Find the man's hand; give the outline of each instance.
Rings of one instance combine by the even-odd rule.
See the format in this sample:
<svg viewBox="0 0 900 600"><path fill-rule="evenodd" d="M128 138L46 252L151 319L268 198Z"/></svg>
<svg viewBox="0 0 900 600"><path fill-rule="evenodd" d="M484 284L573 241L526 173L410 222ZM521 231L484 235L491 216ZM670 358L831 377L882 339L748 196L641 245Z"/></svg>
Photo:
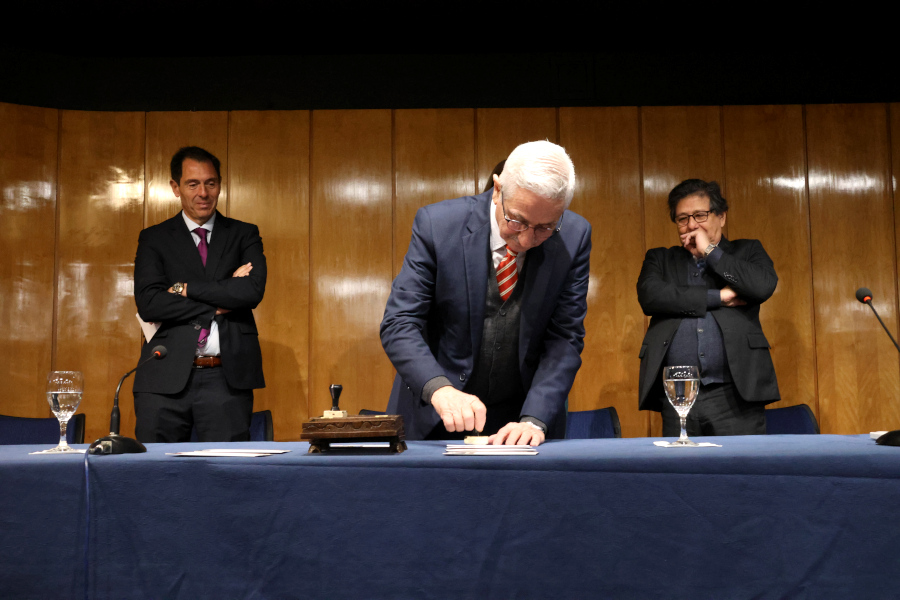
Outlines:
<svg viewBox="0 0 900 600"><path fill-rule="evenodd" d="M489 438L488 443L496 445L527 445L538 446L545 440L545 436L542 430L538 427L526 422L520 423L510 422Z"/></svg>
<svg viewBox="0 0 900 600"><path fill-rule="evenodd" d="M444 386L435 391L431 399L432 406L442 419L444 425L448 432L463 431L470 431L474 430L480 432L484 429L486 418L486 407L476 396L470 395L457 390L451 386Z"/></svg>
<svg viewBox="0 0 900 600"><path fill-rule="evenodd" d="M746 305L746 301L742 300L733 289L727 286L720 290L721 306L732 307Z"/></svg>
<svg viewBox="0 0 900 600"><path fill-rule="evenodd" d="M709 238L705 230L700 228L680 235L683 247L689 251L694 256L698 258L706 258L705 249L709 246L710 242Z"/></svg>
<svg viewBox="0 0 900 600"><path fill-rule="evenodd" d="M244 277L248 275L252 269L252 263L248 263L241 266L234 272L233 277Z"/></svg>

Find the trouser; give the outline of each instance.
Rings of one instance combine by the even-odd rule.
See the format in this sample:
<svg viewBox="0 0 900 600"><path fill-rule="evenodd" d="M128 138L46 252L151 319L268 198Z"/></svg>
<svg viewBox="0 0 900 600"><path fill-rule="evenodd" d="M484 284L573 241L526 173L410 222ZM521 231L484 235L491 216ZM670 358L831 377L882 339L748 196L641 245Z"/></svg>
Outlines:
<svg viewBox="0 0 900 600"><path fill-rule="evenodd" d="M701 386L697 400L686 418L686 428L688 436L716 436L765 434L765 404L758 402L749 402L742 399L733 383L724 383ZM680 433L680 420L677 413L668 401L664 398L662 414L664 437L678 437Z"/></svg>
<svg viewBox="0 0 900 600"><path fill-rule="evenodd" d="M153 443L190 442L192 429L196 428L198 442L249 441L249 428L253 403L253 390L234 389L228 385L222 367L212 368L192 368L186 387L178 394L161 394L142 392L134 394L136 421L136 436L139 441Z"/></svg>

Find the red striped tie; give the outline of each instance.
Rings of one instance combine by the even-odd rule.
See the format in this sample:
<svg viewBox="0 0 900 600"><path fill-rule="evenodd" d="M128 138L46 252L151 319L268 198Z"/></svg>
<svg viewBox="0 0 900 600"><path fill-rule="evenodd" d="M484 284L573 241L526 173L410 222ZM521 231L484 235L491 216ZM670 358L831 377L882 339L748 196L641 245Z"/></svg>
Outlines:
<svg viewBox="0 0 900 600"><path fill-rule="evenodd" d="M506 250L507 254L501 261L497 268L497 277L501 299L505 302L511 295L517 281L517 272L516 259L517 253L510 250L507 245Z"/></svg>

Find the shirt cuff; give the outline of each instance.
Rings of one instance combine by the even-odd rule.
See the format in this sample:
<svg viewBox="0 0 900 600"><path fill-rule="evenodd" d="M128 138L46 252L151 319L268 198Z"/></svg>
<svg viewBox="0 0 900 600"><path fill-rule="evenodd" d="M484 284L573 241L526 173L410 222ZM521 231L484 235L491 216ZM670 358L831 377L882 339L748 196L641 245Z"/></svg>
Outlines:
<svg viewBox="0 0 900 600"><path fill-rule="evenodd" d="M433 395L439 388L452 385L447 377L440 375L442 376L437 376L429 380L424 386L422 392L422 400L431 405L431 399Z"/></svg>
<svg viewBox="0 0 900 600"><path fill-rule="evenodd" d="M708 289L707 294L707 303L706 305L707 309L713 309L721 307L721 299L720 290L716 289Z"/></svg>
<svg viewBox="0 0 900 600"><path fill-rule="evenodd" d="M531 416L525 415L520 418L520 422L529 422L537 426L542 429L543 432L546 436L547 432L547 427L545 423L538 419Z"/></svg>

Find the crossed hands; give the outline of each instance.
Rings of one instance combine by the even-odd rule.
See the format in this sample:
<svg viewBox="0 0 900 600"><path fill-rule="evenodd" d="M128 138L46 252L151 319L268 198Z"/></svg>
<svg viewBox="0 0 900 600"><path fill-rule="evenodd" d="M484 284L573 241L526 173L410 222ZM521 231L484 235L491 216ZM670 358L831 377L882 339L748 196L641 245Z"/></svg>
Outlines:
<svg viewBox="0 0 900 600"><path fill-rule="evenodd" d="M252 271L252 263L249 262L241 266L233 273L233 277L245 277ZM215 315L227 314L226 313L230 312L230 309L217 308ZM186 282L180 295L187 298L187 284ZM169 294L175 292L171 286L168 290Z"/></svg>
<svg viewBox="0 0 900 600"><path fill-rule="evenodd" d="M432 406L441 418L448 432L465 431L482 431L485 425L486 417L486 407L478 397L457 390L451 386L444 386L433 393L431 400ZM495 434L489 437L488 443L496 445L538 445L544 441L544 433L539 428L527 423L508 423Z"/></svg>

